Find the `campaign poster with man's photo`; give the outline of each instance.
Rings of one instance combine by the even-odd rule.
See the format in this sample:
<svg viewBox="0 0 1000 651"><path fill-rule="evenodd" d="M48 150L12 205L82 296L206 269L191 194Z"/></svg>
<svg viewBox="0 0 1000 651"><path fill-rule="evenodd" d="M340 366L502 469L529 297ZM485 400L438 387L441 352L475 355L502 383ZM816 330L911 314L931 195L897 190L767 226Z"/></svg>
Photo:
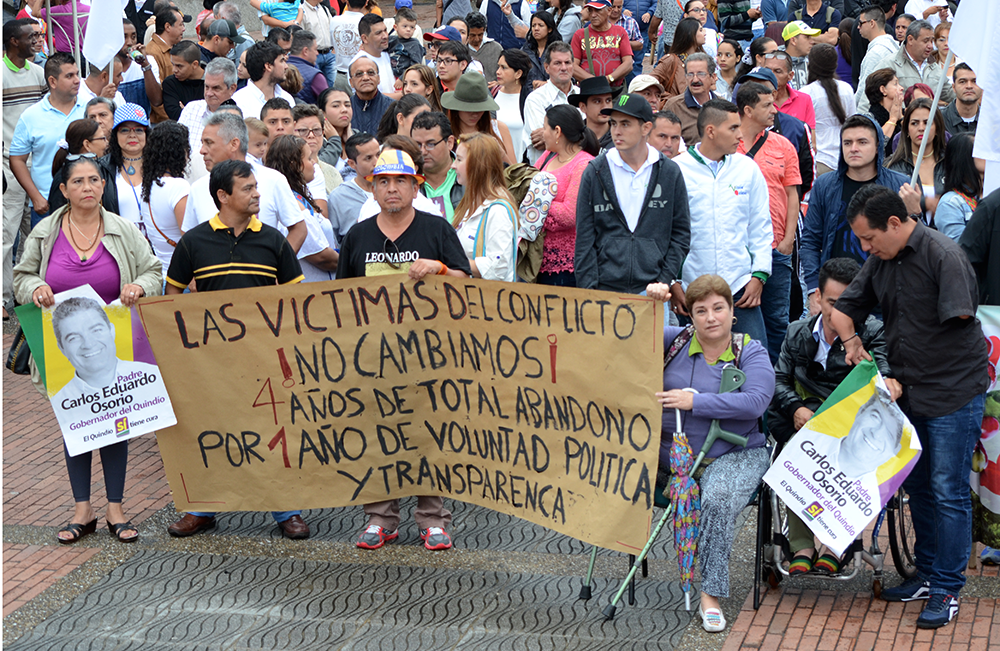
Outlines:
<svg viewBox="0 0 1000 651"><path fill-rule="evenodd" d="M105 305L92 288L85 287L56 295L55 305L42 311L42 327L44 375L46 388L70 455L74 456L177 424L166 388L141 325L132 310L121 305Z"/></svg>
<svg viewBox="0 0 1000 651"><path fill-rule="evenodd" d="M875 517L901 485L917 461L921 448L915 429L891 398L888 390L874 363L865 361L856 367L785 447L763 478L789 509L799 515L821 541L836 553L841 554Z"/></svg>

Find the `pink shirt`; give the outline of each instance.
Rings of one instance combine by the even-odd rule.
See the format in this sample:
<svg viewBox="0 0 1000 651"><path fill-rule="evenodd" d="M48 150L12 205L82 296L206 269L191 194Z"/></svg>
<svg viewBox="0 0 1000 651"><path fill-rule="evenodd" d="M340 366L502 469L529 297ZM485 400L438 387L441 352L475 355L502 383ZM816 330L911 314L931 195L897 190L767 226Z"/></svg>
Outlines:
<svg viewBox="0 0 1000 651"><path fill-rule="evenodd" d="M574 268L577 199L583 172L587 164L595 157L581 150L567 164L555 171L548 170L557 178L557 191L544 224L545 239L543 246L543 258L539 273L573 272ZM534 165L543 170L542 164L551 153L546 150Z"/></svg>
<svg viewBox="0 0 1000 651"><path fill-rule="evenodd" d="M60 231L50 256L44 279L54 294L88 284L92 286L105 303L109 304L121 296L121 277L118 265L114 258L100 242L87 260L82 261L71 245L64 232Z"/></svg>
<svg viewBox="0 0 1000 651"><path fill-rule="evenodd" d="M77 0L71 0L61 5L53 5L51 9L53 45L56 51L72 53L72 43L76 41L73 27L73 5L75 1L77 8L77 19L80 26L80 43L82 48L89 15L89 6L83 4ZM42 20L46 18L47 13L44 7L40 11Z"/></svg>
<svg viewBox="0 0 1000 651"><path fill-rule="evenodd" d="M804 122L814 131L816 127L816 122L815 113L811 97L807 94L796 90L789 85L787 87L789 96L785 103L776 108L781 112L793 116Z"/></svg>

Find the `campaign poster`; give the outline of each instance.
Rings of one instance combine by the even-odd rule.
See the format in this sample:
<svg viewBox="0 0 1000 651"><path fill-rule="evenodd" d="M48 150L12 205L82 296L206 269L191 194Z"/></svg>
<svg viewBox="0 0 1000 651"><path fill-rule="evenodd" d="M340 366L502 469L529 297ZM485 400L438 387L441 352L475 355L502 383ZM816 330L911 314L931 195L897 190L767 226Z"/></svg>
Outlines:
<svg viewBox="0 0 1000 651"><path fill-rule="evenodd" d="M921 448L915 429L891 398L884 381L873 362L863 362L855 368L806 424L791 440L763 478L791 511L799 515L821 541L836 553L840 555L874 518L898 489L917 461Z"/></svg>
<svg viewBox="0 0 1000 651"><path fill-rule="evenodd" d="M1000 384L997 377L997 367L1000 362L1000 307L982 305L977 312L989 347L989 386L986 395L981 435L974 452L970 481L973 492L973 539L995 548L1000 546Z"/></svg>
<svg viewBox="0 0 1000 651"><path fill-rule="evenodd" d="M105 305L89 286L57 295L55 306L42 310L43 363L46 389L70 455L74 456L176 424L176 420L166 388L141 325L131 309L120 305Z"/></svg>

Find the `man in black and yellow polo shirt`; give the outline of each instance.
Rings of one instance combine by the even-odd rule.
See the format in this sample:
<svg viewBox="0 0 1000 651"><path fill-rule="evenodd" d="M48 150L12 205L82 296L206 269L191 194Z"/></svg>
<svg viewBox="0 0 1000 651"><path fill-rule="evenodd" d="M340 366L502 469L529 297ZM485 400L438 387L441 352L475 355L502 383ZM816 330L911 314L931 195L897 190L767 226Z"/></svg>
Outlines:
<svg viewBox="0 0 1000 651"><path fill-rule="evenodd" d="M275 228L261 223L256 217L260 197L251 165L243 161L227 160L214 165L210 178L210 191L219 213L209 221L199 225L184 234L176 246L167 275L166 294L181 294L193 279L199 291L213 291L295 283L301 282L303 276L296 255L285 237ZM171 536L184 537L199 533L215 526L215 513L189 512L167 528ZM271 513L286 537L296 539L308 538L311 532L298 511Z"/></svg>

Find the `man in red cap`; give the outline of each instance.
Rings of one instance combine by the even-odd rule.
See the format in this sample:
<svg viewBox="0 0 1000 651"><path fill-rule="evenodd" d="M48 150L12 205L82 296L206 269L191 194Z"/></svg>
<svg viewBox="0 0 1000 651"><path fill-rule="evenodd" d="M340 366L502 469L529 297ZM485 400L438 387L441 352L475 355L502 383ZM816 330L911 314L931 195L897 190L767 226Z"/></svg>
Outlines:
<svg viewBox="0 0 1000 651"><path fill-rule="evenodd" d="M633 53L628 35L624 29L610 22L611 6L610 0L589 0L585 5L590 11L590 24L574 33L571 44L575 61L574 76L578 81L596 76L605 76L613 87L620 87L625 77L632 71Z"/></svg>

